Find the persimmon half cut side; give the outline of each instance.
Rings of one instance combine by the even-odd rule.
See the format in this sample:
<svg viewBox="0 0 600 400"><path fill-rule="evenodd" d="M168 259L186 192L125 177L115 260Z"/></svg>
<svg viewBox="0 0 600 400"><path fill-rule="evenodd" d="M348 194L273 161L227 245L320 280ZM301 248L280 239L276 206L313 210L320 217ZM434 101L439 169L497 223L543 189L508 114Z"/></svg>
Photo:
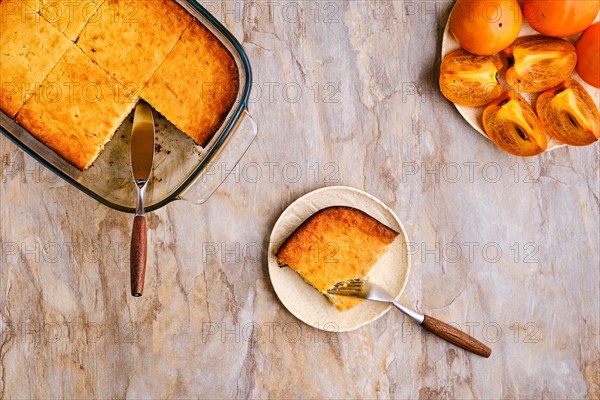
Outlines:
<svg viewBox="0 0 600 400"><path fill-rule="evenodd" d="M524 157L535 156L545 151L547 147L547 136L540 121L531 106L523 97L513 90L509 90L486 107L483 113L483 124L486 133L493 143L501 149L511 154Z"/></svg>
<svg viewBox="0 0 600 400"><path fill-rule="evenodd" d="M600 138L600 114L593 100L581 84L573 79L569 79L563 83L541 94L536 103L536 110L544 128L551 136L563 143L575 146L583 146L592 144Z"/></svg>
<svg viewBox="0 0 600 400"><path fill-rule="evenodd" d="M513 44L503 51L509 63L509 67L506 73L506 81L511 87L524 92L541 92L553 87L566 80L574 70L577 62L577 56L575 48L571 43L563 39L545 37L540 35L520 37Z"/></svg>
<svg viewBox="0 0 600 400"><path fill-rule="evenodd" d="M444 57L441 65L439 83L442 94L453 103L465 106L482 106L487 104L501 95L502 91L502 87L498 82L496 76L499 70L503 68L503 63L499 55L487 56L479 56L471 54L461 48L450 53Z"/></svg>

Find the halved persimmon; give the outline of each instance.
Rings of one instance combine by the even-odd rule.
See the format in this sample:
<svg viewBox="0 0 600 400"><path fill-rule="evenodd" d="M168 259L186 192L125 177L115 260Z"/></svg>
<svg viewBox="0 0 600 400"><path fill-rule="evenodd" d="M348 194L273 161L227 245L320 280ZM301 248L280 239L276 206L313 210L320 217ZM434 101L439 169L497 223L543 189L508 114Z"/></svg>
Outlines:
<svg viewBox="0 0 600 400"><path fill-rule="evenodd" d="M575 68L577 61L577 56L575 48L570 42L562 39L545 37L540 35L520 37L510 46L503 51L509 61L509 67L506 73L506 80L508 84L519 91L528 92L540 92L553 87L567 79Z"/></svg>
<svg viewBox="0 0 600 400"><path fill-rule="evenodd" d="M501 95L502 91L502 87L498 82L496 76L498 72L504 66L499 55L487 56L480 56L474 55L462 49L450 53L444 57L441 65L439 82L440 88L444 96L454 103L466 106L482 106L487 104Z"/></svg>
<svg viewBox="0 0 600 400"><path fill-rule="evenodd" d="M596 142L600 136L600 114L593 100L581 84L573 79L568 80L553 88L542 93L537 99L536 110L543 126L550 135L563 143L576 146L584 146Z"/></svg>
<svg viewBox="0 0 600 400"><path fill-rule="evenodd" d="M524 157L537 155L545 151L547 147L547 137L541 123L530 104L520 95L510 89L486 107L483 113L483 123L486 134L499 148L511 154Z"/></svg>

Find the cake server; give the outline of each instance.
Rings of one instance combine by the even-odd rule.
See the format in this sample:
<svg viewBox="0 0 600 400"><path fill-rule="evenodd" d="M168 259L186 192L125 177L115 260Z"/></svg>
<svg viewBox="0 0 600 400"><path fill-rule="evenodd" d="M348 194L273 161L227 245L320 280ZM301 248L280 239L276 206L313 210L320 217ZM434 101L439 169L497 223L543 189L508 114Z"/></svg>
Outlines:
<svg viewBox="0 0 600 400"><path fill-rule="evenodd" d="M155 128L151 106L141 101L136 105L130 144L130 153L132 172L137 192L136 211L133 226L130 253L130 264L131 294L135 297L140 297L143 293L147 254L147 231L144 204L146 189L153 167L155 144Z"/></svg>
<svg viewBox="0 0 600 400"><path fill-rule="evenodd" d="M412 319L418 324L430 332L451 343L466 350L486 358L491 355L491 349L466 333L446 323L429 316L421 314L404 306L397 301L383 288L373 283L368 282L362 279L355 279L336 283L332 288L327 291L330 294L347 296L366 299L381 302L390 303Z"/></svg>

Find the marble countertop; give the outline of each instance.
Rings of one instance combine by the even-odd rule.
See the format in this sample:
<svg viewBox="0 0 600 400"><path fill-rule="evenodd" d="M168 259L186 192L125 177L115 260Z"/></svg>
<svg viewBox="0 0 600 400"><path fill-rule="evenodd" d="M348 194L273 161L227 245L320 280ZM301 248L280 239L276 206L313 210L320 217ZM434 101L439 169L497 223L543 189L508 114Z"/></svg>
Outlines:
<svg viewBox="0 0 600 400"><path fill-rule="evenodd" d="M239 166L207 203L197 206L184 202L172 203L149 216L149 251L145 296L133 299L128 293L131 216L106 208L50 173L5 138L0 137L0 398L391 398L600 398L600 317L599 146L563 148L526 160L503 153L469 126L439 93L436 83L442 32L451 7L451 1L280 1L277 2L207 1L202 3L238 37L253 64L254 80L250 109L261 131ZM423 332L400 313L392 311L374 323L349 333L324 333L299 322L281 305L269 282L266 263L269 234L280 213L301 194L329 185L351 185L379 197L397 213L409 234L413 266L401 301L470 332L494 350L490 359L478 358Z"/></svg>

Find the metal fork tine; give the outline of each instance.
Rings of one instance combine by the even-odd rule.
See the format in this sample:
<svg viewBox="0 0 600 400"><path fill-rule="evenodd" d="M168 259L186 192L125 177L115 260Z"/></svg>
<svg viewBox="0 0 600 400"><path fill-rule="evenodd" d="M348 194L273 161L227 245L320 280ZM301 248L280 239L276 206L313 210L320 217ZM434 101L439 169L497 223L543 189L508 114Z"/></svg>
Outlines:
<svg viewBox="0 0 600 400"><path fill-rule="evenodd" d="M363 284L365 282L362 280L355 279L346 281L338 282L333 286L348 286L352 285L353 286L359 286Z"/></svg>
<svg viewBox="0 0 600 400"><path fill-rule="evenodd" d="M336 283L332 288L328 289L327 293L334 295L338 295L356 297L364 297L365 281L361 279L351 279L353 280L344 281Z"/></svg>
<svg viewBox="0 0 600 400"><path fill-rule="evenodd" d="M359 292L351 291L341 291L339 292L330 290L329 292L328 290L328 294L333 295L345 296L349 296L351 297L359 294L357 293Z"/></svg>
<svg viewBox="0 0 600 400"><path fill-rule="evenodd" d="M361 290L359 289L345 287L343 288L339 287L341 288L332 288L327 291L332 292L337 292L335 293L344 292L356 292Z"/></svg>
<svg viewBox="0 0 600 400"><path fill-rule="evenodd" d="M365 298L362 296L361 296L360 292L342 292L338 293L328 292L329 295L339 296L346 297Z"/></svg>
<svg viewBox="0 0 600 400"><path fill-rule="evenodd" d="M334 287L337 289L346 289L359 290L364 286L360 285L346 285L342 286Z"/></svg>

